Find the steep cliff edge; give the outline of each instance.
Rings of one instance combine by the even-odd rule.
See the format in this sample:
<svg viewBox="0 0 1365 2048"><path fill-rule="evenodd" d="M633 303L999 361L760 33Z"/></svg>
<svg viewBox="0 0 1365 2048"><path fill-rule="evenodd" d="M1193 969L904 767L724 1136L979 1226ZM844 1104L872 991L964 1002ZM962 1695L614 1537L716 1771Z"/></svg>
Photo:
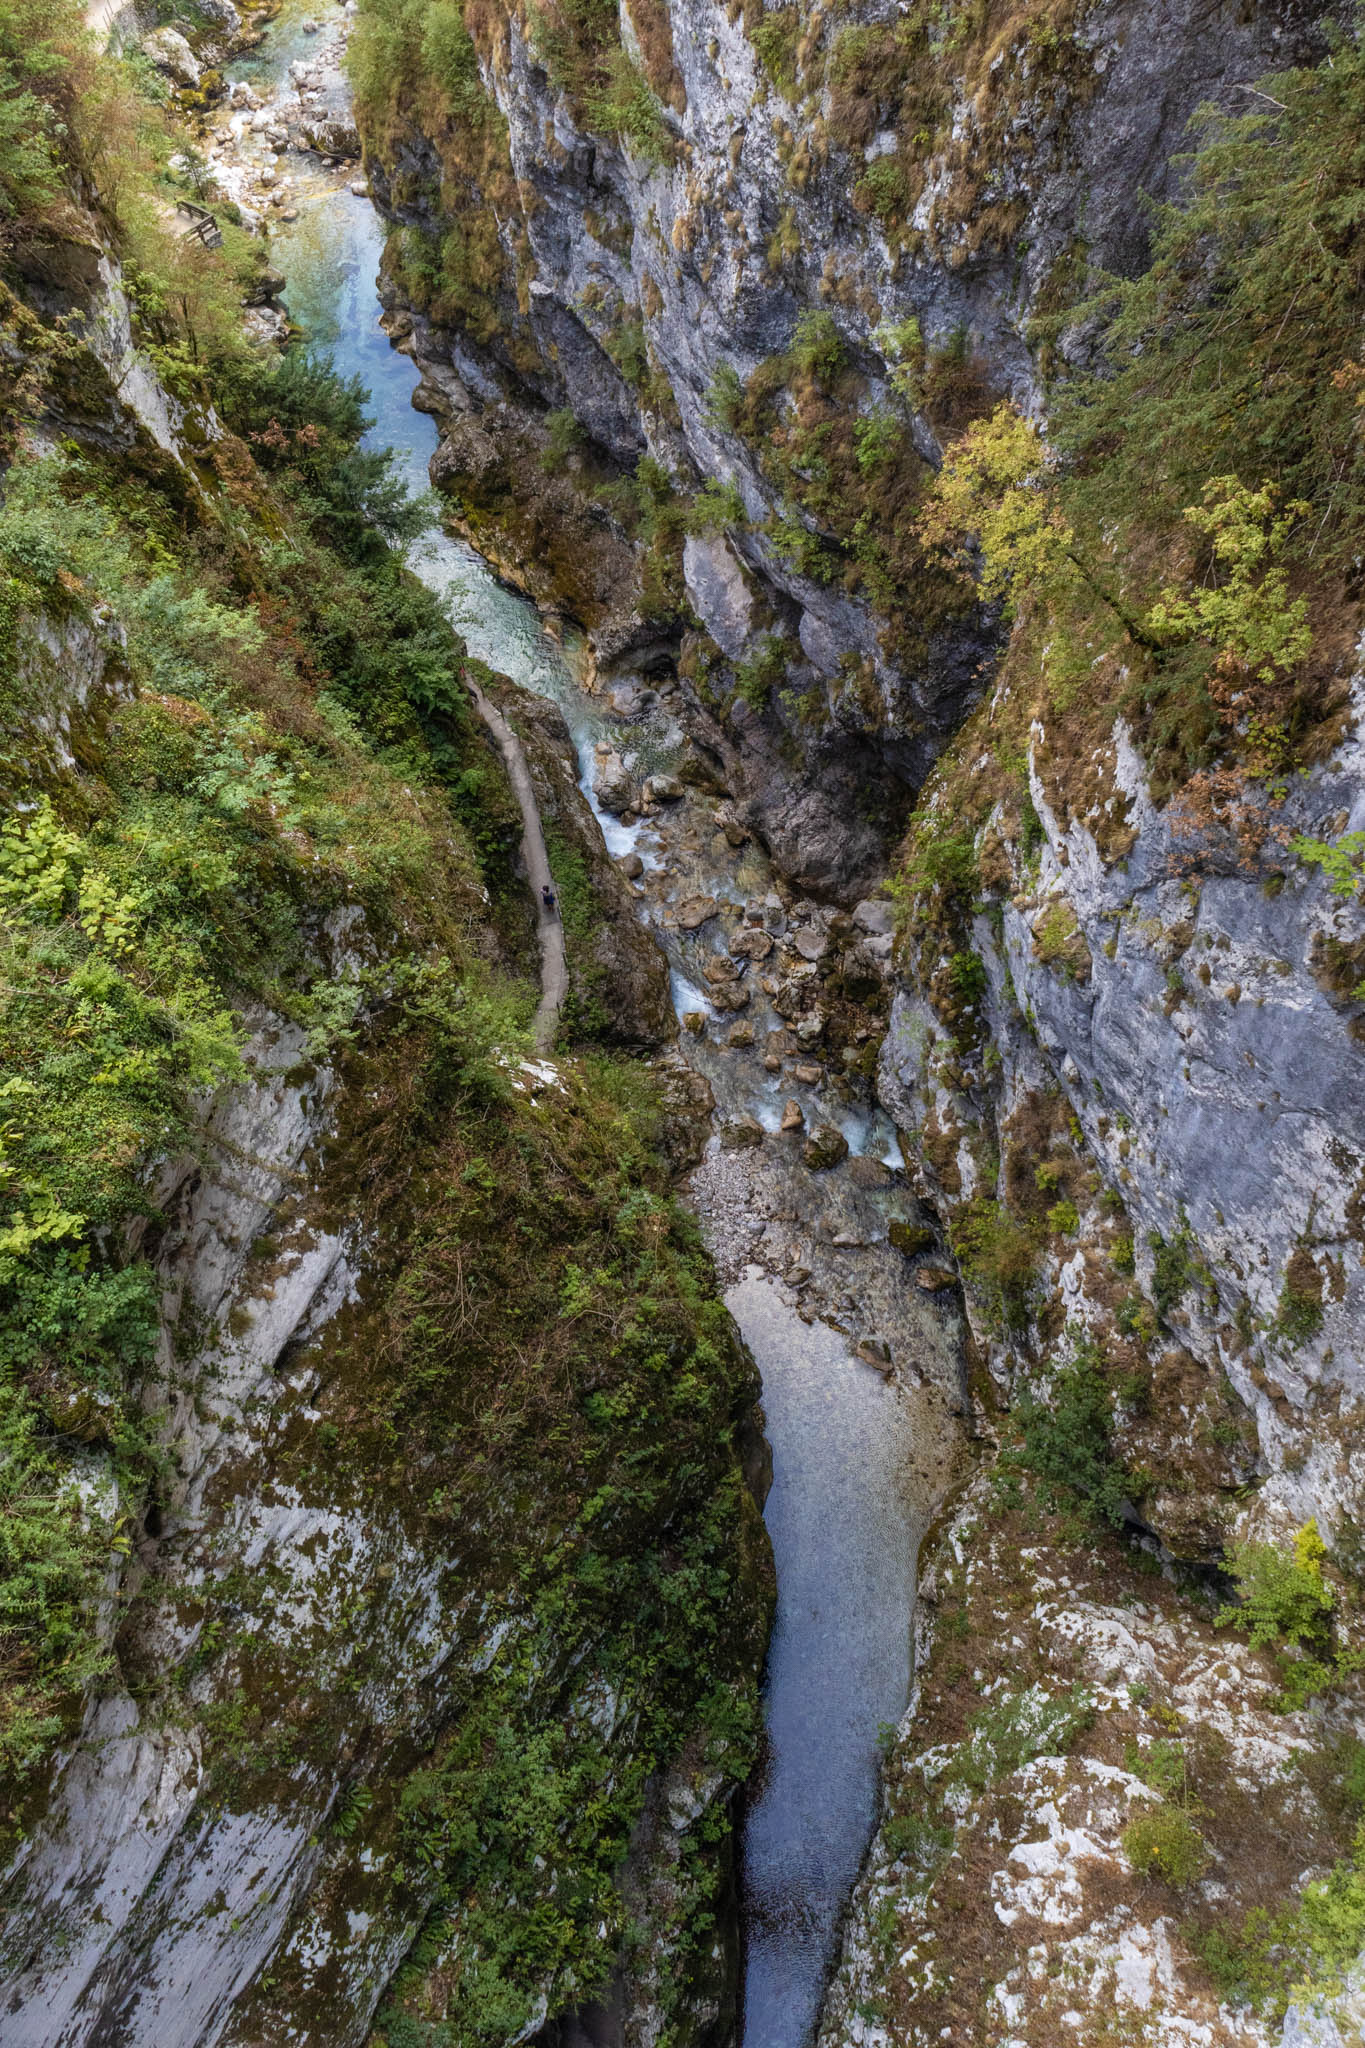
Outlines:
<svg viewBox="0 0 1365 2048"><path fill-rule="evenodd" d="M613 1038L648 1052L668 1036L666 970L642 930L620 927L620 878L581 859L575 879L590 993L551 1058L529 1056L536 967L515 804L465 694L463 645L392 546L418 523L384 457L364 448L361 397L319 363L254 352L238 304L256 266L224 208L222 253L162 233L176 185L136 159L126 177L151 180L133 257L113 211L78 211L58 162L3 245L4 476L0 483L4 826L0 836L5 1217L0 1239L0 1467L5 1523L0 1634L0 2032L14 2043L364 2041L382 2000L390 2038L524 2039L608 1987L630 2026L703 2042L727 2033L736 1968L726 1920L732 1794L751 1760L771 1567L746 1477L757 1384L657 1142L665 1108L649 1066L607 1052ZM73 147L143 73L88 57L71 23ZM552 729L535 750L568 849L595 830L570 773L555 780Z"/></svg>

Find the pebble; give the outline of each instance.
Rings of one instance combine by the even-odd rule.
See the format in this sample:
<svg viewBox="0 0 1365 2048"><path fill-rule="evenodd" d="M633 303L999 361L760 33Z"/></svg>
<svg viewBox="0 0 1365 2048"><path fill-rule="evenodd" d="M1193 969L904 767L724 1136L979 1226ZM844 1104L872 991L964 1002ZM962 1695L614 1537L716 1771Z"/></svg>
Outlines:
<svg viewBox="0 0 1365 2048"><path fill-rule="evenodd" d="M794 1099L789 1099L784 1106L780 1127L782 1132L800 1131L804 1126L804 1113L799 1102Z"/></svg>
<svg viewBox="0 0 1365 2048"><path fill-rule="evenodd" d="M823 1068L813 1064L806 1063L797 1065L794 1069L794 1075L796 1080L804 1085L811 1086L817 1085L822 1077Z"/></svg>
<svg viewBox="0 0 1365 2048"><path fill-rule="evenodd" d="M811 1274L809 1267L799 1264L794 1264L786 1272L784 1276L785 1284L794 1289L800 1289L810 1282Z"/></svg>
<svg viewBox="0 0 1365 2048"><path fill-rule="evenodd" d="M755 1030L752 1022L742 1021L732 1025L727 1037L727 1042L731 1047L748 1048L754 1044Z"/></svg>
<svg viewBox="0 0 1365 2048"><path fill-rule="evenodd" d="M356 179L351 182L349 188L353 196L364 197L368 196L369 190L368 181L364 179Z"/></svg>
<svg viewBox="0 0 1365 2048"><path fill-rule="evenodd" d="M706 1022L706 1016L704 1012L698 1011L689 1011L683 1015L681 1020L683 1029L693 1036L699 1036L704 1033Z"/></svg>
<svg viewBox="0 0 1365 2048"><path fill-rule="evenodd" d="M866 1241L855 1232L848 1230L841 1230L832 1234L830 1242L833 1246L840 1249L861 1248L865 1246Z"/></svg>
<svg viewBox="0 0 1365 2048"><path fill-rule="evenodd" d="M774 1053L770 1052L763 1057L763 1066L769 1073L778 1074L782 1071L782 1059Z"/></svg>
<svg viewBox="0 0 1365 2048"><path fill-rule="evenodd" d="M644 864L642 858L638 852L630 851L620 858L619 865L621 871L628 879L635 880L640 878L644 872Z"/></svg>

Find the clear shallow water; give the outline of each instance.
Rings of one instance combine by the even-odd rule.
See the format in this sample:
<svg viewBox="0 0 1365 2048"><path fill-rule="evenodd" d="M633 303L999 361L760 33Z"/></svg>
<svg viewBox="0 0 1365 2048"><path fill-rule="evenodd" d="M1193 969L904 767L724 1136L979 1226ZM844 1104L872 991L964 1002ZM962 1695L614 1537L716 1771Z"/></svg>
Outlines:
<svg viewBox="0 0 1365 2048"><path fill-rule="evenodd" d="M841 1910L857 1875L876 1817L879 1724L900 1720L912 1678L906 1588L913 1585L918 1534L906 1437L895 1392L874 1372L850 1372L846 1342L823 1324L805 1325L771 1280L749 1277L725 1296L762 1370L766 1426L775 1476L764 1514L778 1560L778 1603L767 1673L767 1761L749 1800L742 1863L746 1955L744 2048L800 2048L811 2036L836 1950Z"/></svg>
<svg viewBox="0 0 1365 2048"><path fill-rule="evenodd" d="M912 1496L904 1417L892 1389L850 1359L845 1338L820 1324L805 1325L774 1282L750 1278L726 1297L761 1370L775 1478L765 1512L777 1563L778 1611L765 1682L767 1759L750 1795L742 1855L742 1911L746 1969L742 2048L809 2048L836 1948L840 1916L876 1819L879 1726L899 1718L908 1698L918 1521ZM273 259L287 277L289 312L347 375L358 375L370 392L371 445L392 447L412 488L424 492L438 430L411 402L419 373L383 334L375 286L385 231L370 201L320 174L315 159L287 156L298 220L273 224ZM472 655L561 706L578 752L581 783L613 855L637 851L652 877L661 877L666 853L651 823L627 825L602 811L592 792L593 748L602 738L623 749L644 770L670 765L683 737L664 707L627 729L612 720L607 702L581 688L574 635L558 636L464 541L435 531L412 551L412 567L444 600ZM775 1131L786 1098L801 1100L809 1121L838 1121L855 1152L900 1163L891 1124L833 1081L811 1087L765 1073L756 1057L738 1058L711 1036L683 1041L727 1116L746 1111ZM660 917L668 901L695 892L739 903L771 886L764 857L753 845L737 855L701 831L693 855L668 848L669 888L652 899L653 921L668 954L678 1014L707 1008L700 975L708 951L725 949L727 930L719 920L686 935ZM317 59L320 43L300 31L301 7L292 3L254 59L233 69L260 87L282 80L292 59ZM344 105L344 92L328 86L328 107ZM750 1015L762 1027L766 1006L756 1002Z"/></svg>

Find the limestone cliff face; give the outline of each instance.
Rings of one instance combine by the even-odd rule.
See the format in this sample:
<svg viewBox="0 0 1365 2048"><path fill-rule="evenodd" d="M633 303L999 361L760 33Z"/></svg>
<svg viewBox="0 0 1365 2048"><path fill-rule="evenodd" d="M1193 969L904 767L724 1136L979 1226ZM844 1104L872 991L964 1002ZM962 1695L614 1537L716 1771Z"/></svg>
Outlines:
<svg viewBox="0 0 1365 2048"><path fill-rule="evenodd" d="M975 1045L945 1027L928 994L941 961L926 957L898 999L883 1055L882 1092L904 1129L929 1134L921 1156L937 1203L951 1214L996 1191L980 1140L987 1127L997 1135L1008 1180L1012 1153L1040 1154L1039 1130L1021 1114L1030 1099L1056 1104L1059 1144L1073 1144L1093 1174L1075 1241L1054 1238L1048 1268L1056 1301L1067 1315L1109 1323L1116 1277L1105 1247L1120 1230L1099 1205L1124 1209L1140 1287L1159 1296L1173 1337L1217 1377L1224 1371L1257 1420L1264 1514L1300 1522L1312 1514L1347 1538L1365 1514L1359 1418L1365 1309L1360 1210L1365 1160L1364 1069L1353 968L1365 932L1359 904L1284 851L1290 835L1357 829L1365 809L1356 684L1342 744L1288 793L1274 842L1253 860L1191 858L1179 803L1156 806L1121 721L1096 770L1101 793L1089 815L1071 811L1051 778L1047 733L1035 728L1030 785L1045 837L1032 856L998 875L970 929L987 971ZM1009 1345L984 1331L993 1362L1007 1379Z"/></svg>
<svg viewBox="0 0 1365 2048"><path fill-rule="evenodd" d="M400 269L395 292L420 306L411 341L449 435L437 465L458 509L488 508L490 470L510 463L513 499L536 496L533 482L515 483L519 434L535 456L540 409L568 407L598 453L621 469L654 455L685 494L719 480L738 494L720 527L689 542L662 618L566 572L547 595L586 618L604 661L637 662L694 616L702 631L684 668L701 675L698 710L719 710L733 774L780 863L806 887L853 899L878 868L930 763L973 699L992 643L990 620L952 605L903 563L887 589L868 566L857 523L895 524L900 512L876 484L830 490L831 440L801 437L802 409L787 390L775 407L793 453L779 471L725 394L773 376L804 316L829 315L844 359L841 405L861 420L893 412L904 433L907 489L973 391L1037 397L1029 324L1093 264L1127 271L1142 261L1145 198L1164 194L1191 115L1206 98L1236 105L1244 82L1312 47L1319 7L1185 0L1174 6L1113 4L977 9L969 26L928 26L875 6L827 17L681 0L618 18L627 79L651 106L643 125L566 85L549 40L516 9L472 9L479 78L498 115L497 252L481 250L476 316L468 292L433 284L440 257ZM458 129L426 95L427 135L362 105L369 166L382 202L430 248L490 198L492 174L470 170ZM773 641L772 673L734 697L734 670Z"/></svg>

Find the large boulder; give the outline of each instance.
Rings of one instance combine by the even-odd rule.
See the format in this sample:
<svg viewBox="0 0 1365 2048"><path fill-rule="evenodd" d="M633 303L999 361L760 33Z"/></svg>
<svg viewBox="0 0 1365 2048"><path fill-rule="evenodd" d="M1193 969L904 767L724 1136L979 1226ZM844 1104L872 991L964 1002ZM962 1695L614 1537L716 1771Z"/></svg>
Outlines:
<svg viewBox="0 0 1365 2048"><path fill-rule="evenodd" d="M335 158L346 158L360 156L360 140L353 121L344 117L328 116L304 126L302 133L307 145L322 155Z"/></svg>
<svg viewBox="0 0 1365 2048"><path fill-rule="evenodd" d="M171 27L162 27L151 32L142 39L141 48L152 64L176 85L196 90L201 84L202 69L198 59L183 34Z"/></svg>
<svg viewBox="0 0 1365 2048"><path fill-rule="evenodd" d="M593 779L593 789L598 801L604 810L617 814L633 809L635 805L635 788L631 777L619 753L610 751L599 756Z"/></svg>

